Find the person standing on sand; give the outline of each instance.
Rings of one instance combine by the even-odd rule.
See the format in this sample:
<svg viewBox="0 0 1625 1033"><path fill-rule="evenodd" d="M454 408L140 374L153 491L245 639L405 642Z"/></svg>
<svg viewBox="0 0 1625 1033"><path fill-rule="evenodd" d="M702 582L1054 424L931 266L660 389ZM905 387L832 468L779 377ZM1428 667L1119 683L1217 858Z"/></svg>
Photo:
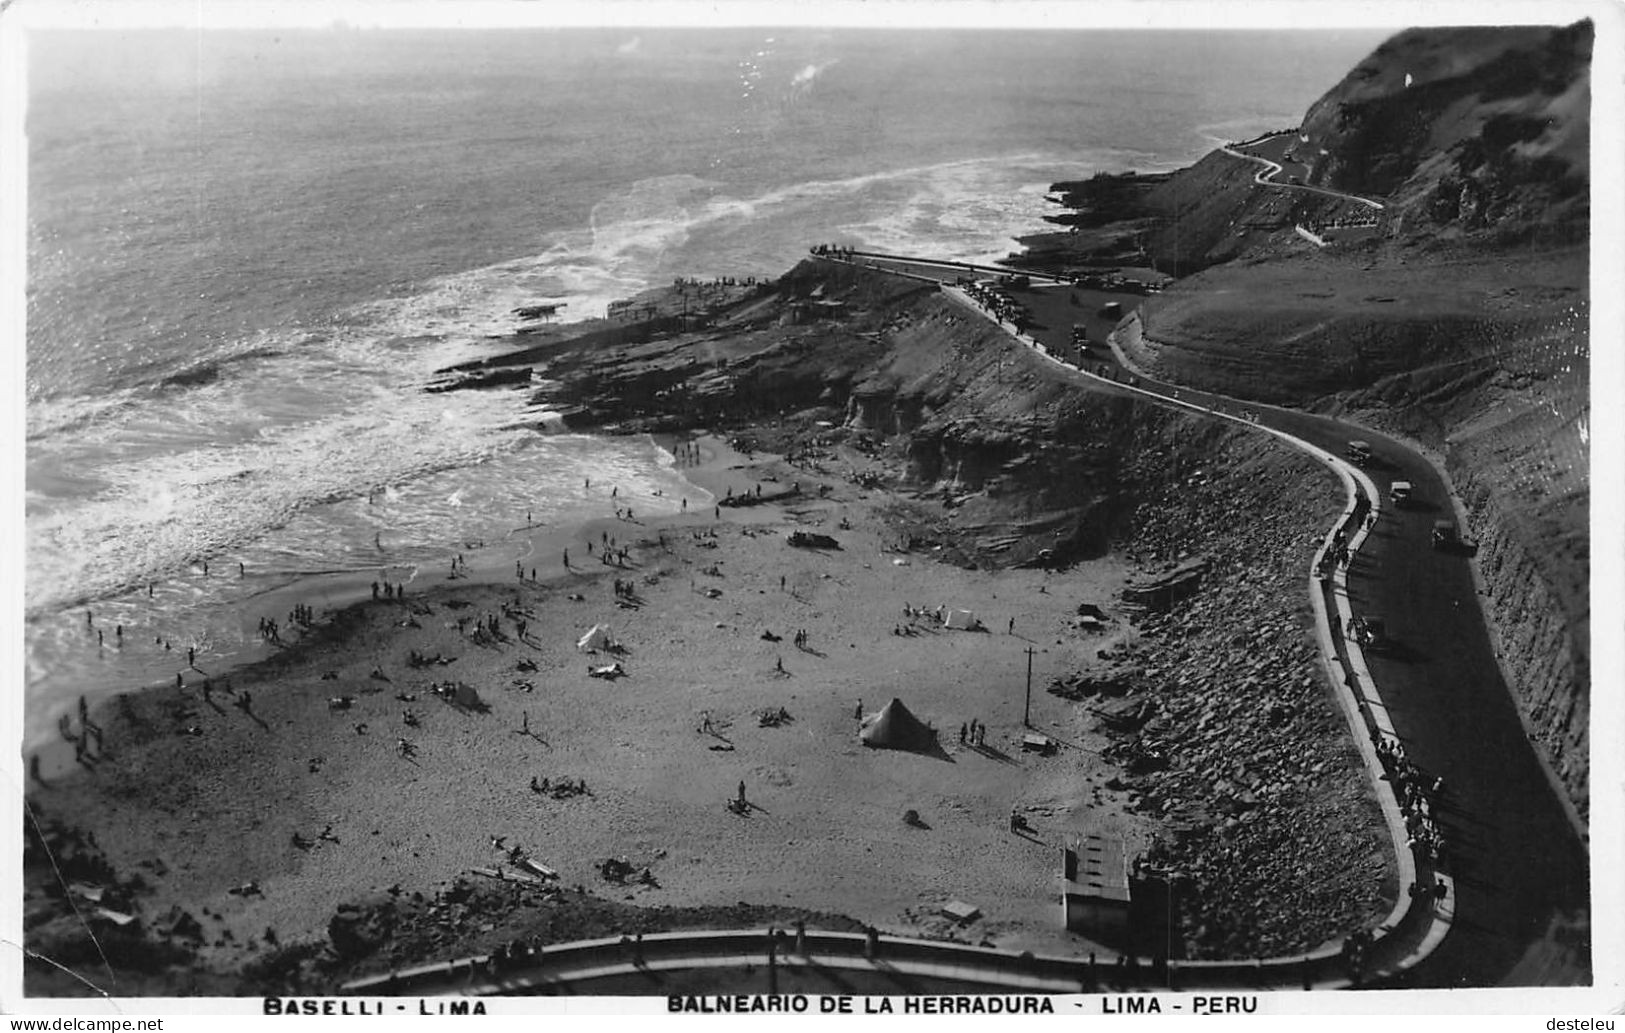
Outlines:
<svg viewBox="0 0 1625 1033"><path fill-rule="evenodd" d="M742 807L746 806L746 788L745 783L742 779L738 785L738 793L737 798L738 804Z"/></svg>
<svg viewBox="0 0 1625 1033"><path fill-rule="evenodd" d="M857 703L854 714L855 719L861 720L863 716L863 704L861 698L857 701Z"/></svg>
<svg viewBox="0 0 1625 1033"><path fill-rule="evenodd" d="M371 583L371 592L373 600L377 600L379 596L379 584L376 580Z"/></svg>

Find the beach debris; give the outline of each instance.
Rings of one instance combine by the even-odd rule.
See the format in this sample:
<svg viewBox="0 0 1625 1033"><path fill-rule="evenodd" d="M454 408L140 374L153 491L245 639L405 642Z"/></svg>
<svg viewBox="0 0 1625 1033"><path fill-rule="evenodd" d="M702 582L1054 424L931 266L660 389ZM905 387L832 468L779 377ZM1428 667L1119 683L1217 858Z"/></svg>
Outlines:
<svg viewBox="0 0 1625 1033"><path fill-rule="evenodd" d="M78 882L69 884L69 890L72 895L93 903L99 903L104 899L105 887Z"/></svg>
<svg viewBox="0 0 1625 1033"><path fill-rule="evenodd" d="M527 856L516 861L518 865L545 879L559 879L558 871Z"/></svg>
<svg viewBox="0 0 1625 1033"><path fill-rule="evenodd" d="M546 885L548 878L525 872L508 872L499 866L494 868L488 867L474 867L470 869L471 873L499 881L520 883L530 885L539 886Z"/></svg>
<svg viewBox="0 0 1625 1033"><path fill-rule="evenodd" d="M819 533L800 531L794 531L786 539L787 544L793 547L811 549L840 549L841 547L836 539L830 536Z"/></svg>
<svg viewBox="0 0 1625 1033"><path fill-rule="evenodd" d="M135 916L124 912L104 907L98 907L93 913L96 918L108 921L119 927L126 927L137 921Z"/></svg>
<svg viewBox="0 0 1625 1033"><path fill-rule="evenodd" d="M437 665L444 666L456 661L457 657L446 657L442 654L437 652L433 657L421 653L415 649L409 651L408 664L413 668L419 668Z"/></svg>

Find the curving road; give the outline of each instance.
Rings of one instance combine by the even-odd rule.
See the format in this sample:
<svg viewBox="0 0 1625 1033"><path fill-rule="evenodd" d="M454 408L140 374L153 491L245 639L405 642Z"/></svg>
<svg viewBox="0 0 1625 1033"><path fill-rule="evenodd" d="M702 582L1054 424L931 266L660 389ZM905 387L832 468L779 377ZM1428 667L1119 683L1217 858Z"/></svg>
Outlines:
<svg viewBox="0 0 1625 1033"><path fill-rule="evenodd" d="M1364 693L1368 724L1402 741L1412 762L1445 780L1439 819L1449 845L1443 865L1450 891L1444 906L1410 906L1403 897L1385 926L1371 983L1395 987L1478 987L1584 981L1590 974L1550 962L1564 922L1587 916L1589 865L1584 829L1530 746L1493 654L1467 556L1432 549L1429 533L1436 518L1462 524L1443 477L1427 460L1396 439L1313 414L1261 405L1146 379L1113 344L1116 362L1078 379L1089 390L1135 393L1186 410L1206 411L1290 437L1342 472L1351 491L1378 503L1379 520L1354 540L1357 549L1347 571L1317 590L1316 611L1335 615L1322 625L1330 672L1361 689L1367 671L1382 693ZM344 992L378 994L809 992L884 993L994 992L1059 993L1141 988L1332 989L1350 985L1336 951L1266 962L1174 963L1165 970L1092 967L1084 959L1025 955L955 944L887 937L874 955L858 934L808 933L800 951L784 940L769 948L767 930L705 931L651 935L637 948L618 939L549 946L544 956L502 966L483 956L356 980ZM1050 357L1075 354L1070 328L1080 318L1068 288L1015 291L1033 318L1025 333ZM969 269L966 264L866 253L849 260L948 285ZM1395 646L1379 654L1363 653L1335 631L1350 614L1384 617ZM1333 459L1356 437L1371 442L1378 461L1357 472ZM1385 498L1395 479L1415 485L1415 502L1397 510ZM1392 829L1397 816L1392 793L1381 781L1377 790ZM1104 374L1129 386L1087 378ZM1401 878L1413 868L1402 853ZM1359 744L1369 763L1374 759L1368 743Z"/></svg>
<svg viewBox="0 0 1625 1033"><path fill-rule="evenodd" d="M1415 764L1445 779L1442 825L1448 844L1447 868L1457 885L1456 922L1440 947L1396 982L1417 986L1488 986L1583 978L1579 973L1542 969L1538 960L1564 937L1553 925L1586 917L1590 903L1587 831L1531 745L1495 658L1468 556L1431 548L1431 524L1444 517L1463 528L1445 478L1428 460L1397 439L1312 413L1276 408L1155 381L1127 364L1115 347L1116 374L1176 405L1253 413L1257 422L1340 456L1353 438L1370 441L1379 461L1365 472L1381 497L1382 514L1348 571L1347 594L1355 614L1384 617L1397 648L1363 658L1386 703L1386 716ZM1066 288L1013 291L1032 316L1025 332L1055 355L1072 355L1071 326L1080 316ZM1404 510L1387 505L1386 494L1395 479L1415 484L1415 503ZM899 256L898 267L919 276L927 267ZM888 261L872 256L865 263L883 269ZM1347 662L1349 653L1338 635L1339 656Z"/></svg>
<svg viewBox="0 0 1625 1033"><path fill-rule="evenodd" d="M1548 943L1551 924L1563 916L1584 915L1589 901L1589 862L1584 829L1529 743L1491 645L1468 557L1431 548L1431 524L1441 517L1463 527L1444 477L1429 461L1398 440L1323 416L1260 405L1141 378L1141 385L1188 402L1232 410L1246 408L1257 414L1257 421L1340 455L1350 439L1369 440L1379 460L1365 472L1383 497L1395 479L1413 482L1416 502L1404 510L1382 503L1382 515L1348 570L1348 596L1355 613L1383 617L1397 645L1391 652L1363 657L1387 704L1387 717L1415 764L1445 779L1443 826L1449 846L1447 869L1455 876L1457 921L1439 949L1404 977L1405 986L1489 986L1541 978L1540 973L1518 967L1527 954ZM1062 355L1068 342L1074 312L1064 291L1034 290L1022 297L1036 324L1027 332Z"/></svg>
<svg viewBox="0 0 1625 1033"><path fill-rule="evenodd" d="M1314 193L1359 203L1376 211L1384 210L1385 206L1382 202L1358 195L1300 183L1281 183L1275 181L1275 177L1284 171L1283 165L1260 155L1254 155L1226 145L1219 148L1225 154L1262 165L1264 169L1254 176L1254 183L1263 186ZM1244 146L1256 147L1287 137L1295 137L1295 133L1283 133L1250 142Z"/></svg>

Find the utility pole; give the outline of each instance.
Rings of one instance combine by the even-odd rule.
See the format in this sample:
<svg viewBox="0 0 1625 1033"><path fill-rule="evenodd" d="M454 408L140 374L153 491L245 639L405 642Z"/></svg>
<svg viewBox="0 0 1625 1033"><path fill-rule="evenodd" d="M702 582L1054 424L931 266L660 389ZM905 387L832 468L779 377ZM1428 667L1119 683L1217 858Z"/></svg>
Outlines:
<svg viewBox="0 0 1625 1033"><path fill-rule="evenodd" d="M1024 710L1024 727L1030 728L1030 714L1032 671L1032 661L1034 653L1034 648L1030 646L1026 649L1027 661L1026 698Z"/></svg>

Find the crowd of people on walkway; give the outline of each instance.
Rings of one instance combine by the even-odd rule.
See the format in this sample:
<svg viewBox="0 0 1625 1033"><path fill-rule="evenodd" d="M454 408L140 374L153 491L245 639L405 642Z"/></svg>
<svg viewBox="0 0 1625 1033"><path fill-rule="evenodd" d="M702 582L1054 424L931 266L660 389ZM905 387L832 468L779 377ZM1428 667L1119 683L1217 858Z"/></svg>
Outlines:
<svg viewBox="0 0 1625 1033"><path fill-rule="evenodd" d="M1444 790L1443 776L1429 776L1407 757L1403 744L1373 731L1373 741L1403 815L1408 835L1407 846L1422 860L1435 867L1443 866L1446 843L1437 821L1438 800Z"/></svg>

